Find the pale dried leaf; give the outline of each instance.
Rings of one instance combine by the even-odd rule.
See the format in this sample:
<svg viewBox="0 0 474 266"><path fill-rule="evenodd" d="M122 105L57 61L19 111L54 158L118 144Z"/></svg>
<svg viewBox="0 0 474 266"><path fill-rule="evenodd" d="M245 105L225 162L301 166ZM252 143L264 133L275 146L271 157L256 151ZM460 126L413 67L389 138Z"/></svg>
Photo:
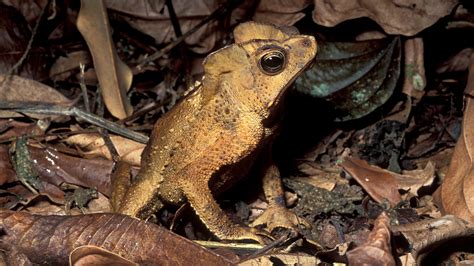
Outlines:
<svg viewBox="0 0 474 266"><path fill-rule="evenodd" d="M77 248L72 251L69 258L69 265L77 266L94 265L106 265L137 266L138 264L124 258L116 253L110 252L102 248L95 246L90 245L86 245Z"/></svg>
<svg viewBox="0 0 474 266"><path fill-rule="evenodd" d="M98 134L77 134L69 137L65 140L67 143L77 145L82 148L85 152L84 154L88 156L101 156L106 158L112 161L112 158L108 148L105 145L103 138ZM139 143L126 138L120 137L122 136L111 135L110 138L116 149L122 161L126 162L132 165L140 166L141 154L144 148L145 148L145 144Z"/></svg>
<svg viewBox="0 0 474 266"><path fill-rule="evenodd" d="M91 52L96 72L100 83L105 104L110 113L121 120L131 114L133 110L126 93L131 85L133 76L130 69L118 56L111 35L111 30L107 15L107 12L103 1L89 0L81 0L81 8L77 20L77 27L86 41Z"/></svg>
<svg viewBox="0 0 474 266"><path fill-rule="evenodd" d="M426 85L426 80L424 62L424 46L423 39L419 37L407 39L404 44L405 47L404 52L404 56L405 60L404 65L405 71L403 87L402 92L409 96L417 99L415 100L420 100L424 94L424 89Z"/></svg>
<svg viewBox="0 0 474 266"><path fill-rule="evenodd" d="M63 95L54 89L41 83L30 79L26 79L18 76L7 76L0 74L0 101L17 102L29 102L48 103L58 105L69 106L73 105L71 101ZM0 111L0 117L4 118L7 117L18 117L22 115L16 113L7 111ZM47 117L46 115L32 114L25 112L25 113L34 118L40 119Z"/></svg>
<svg viewBox="0 0 474 266"><path fill-rule="evenodd" d="M79 71L80 64L88 65L91 61L89 52L83 51L75 51L63 56L59 57L50 68L49 76L52 80L59 81L63 81L71 76L71 72L75 71Z"/></svg>
<svg viewBox="0 0 474 266"><path fill-rule="evenodd" d="M396 265L392 253L390 239L391 232L390 231L389 217L384 212L375 220L374 227L369 235L365 244L347 252L346 254L348 259L349 265Z"/></svg>
<svg viewBox="0 0 474 266"><path fill-rule="evenodd" d="M330 1L324 0L314 0L315 8L313 12L313 20L317 23L324 26L331 27L348 20L363 17L369 17L375 21L389 34L399 34L409 36L415 35L424 29L432 25L441 18L449 14L459 1L455 0L414 0L410 1L390 0L361 0L357 1L349 0L334 0Z"/></svg>
<svg viewBox="0 0 474 266"><path fill-rule="evenodd" d="M443 213L453 214L470 222L474 222L474 157L474 102L471 97L466 97L464 115L462 129L462 133L457 142L452 158L450 166L442 185L438 191L438 194ZM469 74L467 86L465 92L472 96L474 92L474 55L471 55L471 60L469 68Z"/></svg>
<svg viewBox="0 0 474 266"><path fill-rule="evenodd" d="M170 42L177 37L172 25L169 15L168 9L164 5L164 1L155 1L137 0L129 1L123 0L117 1L106 0L105 3L109 9L119 12L126 21L133 27L153 37L157 43L161 44ZM193 28L200 22L218 8L219 1L196 0L198 1L174 0L172 4L179 22L182 34ZM189 46L191 50L197 53L205 53L210 51L223 33L218 27L218 23L214 21L206 24L188 37L183 41Z"/></svg>
<svg viewBox="0 0 474 266"><path fill-rule="evenodd" d="M292 25L305 16L304 9L311 4L311 0L295 0L291 1L283 0L271 0L269 1L260 1L258 6L252 19L255 21L275 24L276 25Z"/></svg>
<svg viewBox="0 0 474 266"><path fill-rule="evenodd" d="M316 257L311 255L303 254L271 254L269 255L265 255L243 261L238 264L240 266L269 266L278 264L285 265L317 265L322 262Z"/></svg>
<svg viewBox="0 0 474 266"><path fill-rule="evenodd" d="M343 163L341 163L341 167L355 179L376 202L381 203L386 199L390 202L391 206L395 206L402 199L398 191L399 183L389 171L385 171L378 167L369 164L364 160L349 157L345 159Z"/></svg>

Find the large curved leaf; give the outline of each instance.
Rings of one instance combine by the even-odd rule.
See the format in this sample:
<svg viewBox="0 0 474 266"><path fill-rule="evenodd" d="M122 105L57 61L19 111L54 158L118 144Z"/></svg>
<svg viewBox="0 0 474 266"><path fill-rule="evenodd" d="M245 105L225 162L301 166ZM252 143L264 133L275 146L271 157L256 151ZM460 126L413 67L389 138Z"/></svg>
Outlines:
<svg viewBox="0 0 474 266"><path fill-rule="evenodd" d="M338 112L337 119L341 121L359 118L371 112L386 102L392 94L400 74L400 39L396 37L370 41L350 43L330 42L320 42L315 64L312 68L304 73L297 81L297 90L319 98L323 98L332 103Z"/></svg>

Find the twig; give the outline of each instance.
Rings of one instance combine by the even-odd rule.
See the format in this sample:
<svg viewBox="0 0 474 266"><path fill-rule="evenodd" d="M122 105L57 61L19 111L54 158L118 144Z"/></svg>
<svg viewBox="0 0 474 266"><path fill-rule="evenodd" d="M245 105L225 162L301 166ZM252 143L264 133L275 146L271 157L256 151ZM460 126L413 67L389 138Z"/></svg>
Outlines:
<svg viewBox="0 0 474 266"><path fill-rule="evenodd" d="M85 110L90 113L91 112L90 107L89 100L87 92L87 88L85 84L84 73L84 71L85 65L82 63L79 64L80 68L80 74L79 83L81 90L85 107Z"/></svg>
<svg viewBox="0 0 474 266"><path fill-rule="evenodd" d="M141 143L147 143L149 138L146 136L123 127L115 123L102 118L74 107L70 107L55 105L41 103L21 102L10 102L0 101L0 110L5 110L23 113L34 113L50 115L56 115L73 116L84 120L92 124L106 129L117 134Z"/></svg>

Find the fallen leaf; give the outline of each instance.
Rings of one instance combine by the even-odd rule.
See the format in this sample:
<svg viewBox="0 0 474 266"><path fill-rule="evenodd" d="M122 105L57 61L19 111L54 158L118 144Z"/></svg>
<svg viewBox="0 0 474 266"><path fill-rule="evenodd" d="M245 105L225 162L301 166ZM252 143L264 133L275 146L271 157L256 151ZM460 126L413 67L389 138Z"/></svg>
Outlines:
<svg viewBox="0 0 474 266"><path fill-rule="evenodd" d="M424 62L424 46L423 39L419 37L407 39L404 44L404 73L405 71L403 87L402 91L407 95L416 99L415 104L421 99L424 94L424 90L426 86L426 80Z"/></svg>
<svg viewBox="0 0 474 266"><path fill-rule="evenodd" d="M331 103L337 111L336 120L341 121L359 118L373 111L385 103L391 96L397 83L400 72L400 39L396 37L360 42L330 42L318 41L318 53L313 67L305 72L297 79L296 84L299 91L317 98L321 98Z"/></svg>
<svg viewBox="0 0 474 266"><path fill-rule="evenodd" d="M84 159L63 154L51 148L38 148L29 146L29 148L31 158L34 163L36 171L40 175L42 180L58 187L63 183L73 184L84 187L97 188L99 192L109 196L110 182L110 176L113 166L113 162L107 160L89 159Z"/></svg>
<svg viewBox="0 0 474 266"><path fill-rule="evenodd" d="M12 165L11 164L10 160L9 149L7 145L0 145L0 185L2 185L6 183L10 183L16 180L17 180L15 172Z"/></svg>
<svg viewBox="0 0 474 266"><path fill-rule="evenodd" d="M438 219L433 219L425 220L409 224L394 226L391 228L393 233L401 233L409 243L409 250L412 255L417 261L418 265L425 255L429 253L434 249L444 243L450 243L450 249L445 249L445 251L450 251L455 244L453 240L467 238L474 238L474 226L471 224L457 217L451 215L447 215ZM462 245L459 249L463 248Z"/></svg>
<svg viewBox="0 0 474 266"><path fill-rule="evenodd" d="M436 72L439 73L444 73L455 72L464 71L468 70L468 66L469 68L471 54L474 52L474 48L466 48L453 55L440 65L437 67Z"/></svg>
<svg viewBox="0 0 474 266"><path fill-rule="evenodd" d="M394 206L401 201L401 197L398 191L399 184L392 174L377 167L369 165L366 161L352 157L347 157L342 164L341 162L341 167L355 179L376 202L381 203L385 200L388 200L392 206Z"/></svg>
<svg viewBox="0 0 474 266"><path fill-rule="evenodd" d="M108 8L117 12L133 27L153 37L158 44L168 43L177 38L176 34L170 19L168 8L164 6L165 1L150 1L144 0L126 1L109 0L105 2ZM179 22L180 28L182 33L187 32L195 27L199 23L219 7L219 1L213 1L201 0L197 1L175 0L171 2ZM216 41L220 39L223 34L219 27L219 22L213 21L200 28L184 40L191 50L197 53L208 53L215 45Z"/></svg>
<svg viewBox="0 0 474 266"><path fill-rule="evenodd" d="M108 251L102 248L95 246L90 245L87 245L76 248L70 253L69 265L77 266L96 265L110 265L133 266L138 266L138 264L126 259L119 255Z"/></svg>
<svg viewBox="0 0 474 266"><path fill-rule="evenodd" d="M91 59L89 53L85 51L74 51L64 56L58 57L51 67L49 72L49 76L52 80L57 81L64 81L70 77L73 72L79 72L80 64L87 65L91 63Z"/></svg>
<svg viewBox="0 0 474 266"><path fill-rule="evenodd" d="M6 6L4 1L0 6L0 73L4 74L9 73L13 67L22 57L27 48L31 33L29 26L23 15L16 9L11 6ZM47 70L44 66L47 62L47 54L42 47L33 46L31 50L31 46L29 52L29 53L20 66L12 74L16 74L25 78L40 79L46 78ZM35 53L31 51L35 49ZM33 7L35 5L31 3Z"/></svg>
<svg viewBox="0 0 474 266"><path fill-rule="evenodd" d="M187 265L191 260L196 265L230 265L231 263L222 257L204 248L157 225L119 214L95 214L72 216L40 216L21 212L0 211L0 226L3 232L0 238L0 248L9 254L10 263L15 262L16 256L24 255L34 264L45 264L62 265L68 263L69 255L75 248L86 245L91 245L99 247L114 253L138 264L154 264L158 262L176 265Z"/></svg>
<svg viewBox="0 0 474 266"><path fill-rule="evenodd" d="M348 20L361 17L367 17L372 19L378 23L388 34L412 36L432 25L441 18L450 14L452 10L457 4L458 0L414 0L410 1L388 0L361 0L357 1L347 0L334 0L330 1L322 0L314 0L315 8L313 11L313 20L317 23L327 27L331 27Z"/></svg>
<svg viewBox="0 0 474 266"><path fill-rule="evenodd" d="M43 135L49 124L48 122L43 120L39 120L35 123L29 123L21 122L11 119L0 119L0 129L4 130L0 130L0 142L8 140L12 140L16 137L19 137L25 135Z"/></svg>
<svg viewBox="0 0 474 266"><path fill-rule="evenodd" d="M0 102L28 102L47 103L66 106L71 106L72 102L67 98L56 90L39 82L17 76L7 76L0 74ZM0 111L0 117L4 118L17 117L22 116L16 113L8 111ZM29 113L25 112L28 116L39 119L52 116Z"/></svg>
<svg viewBox="0 0 474 266"><path fill-rule="evenodd" d="M133 110L126 93L130 88L133 76L130 69L118 56L112 39L110 26L105 5L103 1L87 0L81 0L81 8L77 20L77 26L87 43L93 58L94 65L101 88L104 101L107 108L113 116L122 119L130 115Z"/></svg>
<svg viewBox="0 0 474 266"><path fill-rule="evenodd" d="M85 150L84 155L91 157L101 156L107 158L108 160L112 160L112 158L108 148L105 145L103 138L98 134L78 134L69 137L65 140L67 143L77 145ZM110 138L119 155L121 160L135 166L140 166L141 158L141 154L144 148L145 148L145 144L139 143L123 137L112 135Z"/></svg>
<svg viewBox="0 0 474 266"><path fill-rule="evenodd" d="M296 0L290 1L274 0L261 1L259 2L252 20L260 22L269 23L277 25L293 25L305 16L304 9L311 4L311 0Z"/></svg>
<svg viewBox="0 0 474 266"><path fill-rule="evenodd" d="M440 200L439 204L441 205L442 213L449 214L453 214L468 221L474 222L474 170L473 166L474 162L473 154L474 148L474 102L471 97L466 97L464 115L462 129L462 133L457 142L451 161L449 169L441 186L437 192ZM471 55L471 60L469 68L469 76L465 92L469 95L474 95L474 55Z"/></svg>
<svg viewBox="0 0 474 266"><path fill-rule="evenodd" d="M384 212L374 221L374 227L368 237L366 243L346 253L349 265L391 265L395 266L395 260L392 254L391 245L390 219Z"/></svg>
<svg viewBox="0 0 474 266"><path fill-rule="evenodd" d="M272 254L259 256L255 258L250 259L243 261L238 264L240 266L246 266L269 265L317 265L322 262L316 256L308 255L303 253L299 254Z"/></svg>

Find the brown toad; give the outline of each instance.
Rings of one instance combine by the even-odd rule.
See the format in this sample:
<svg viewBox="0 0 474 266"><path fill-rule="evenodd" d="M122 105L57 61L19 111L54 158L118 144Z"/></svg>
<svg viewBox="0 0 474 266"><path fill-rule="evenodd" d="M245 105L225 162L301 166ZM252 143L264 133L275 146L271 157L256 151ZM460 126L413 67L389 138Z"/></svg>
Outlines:
<svg viewBox="0 0 474 266"><path fill-rule="evenodd" d="M242 176L255 156L274 133L269 119L273 114L285 91L302 71L310 64L316 53L315 37L290 33L271 25L248 22L235 27L234 34L236 43L225 47L209 55L203 63L205 75L202 85L184 99L157 121L142 157L142 167L137 177L127 189L117 184L112 200L118 212L141 218L147 217L162 207L163 203L178 204L188 201L206 227L220 239L251 239L262 242L257 230L236 225L225 214L213 198L213 194L220 191ZM282 211L284 216L287 215L282 196L281 182L278 178L277 168L272 165L263 180L266 184L265 193L272 209ZM273 215L264 214L263 218L272 219Z"/></svg>

